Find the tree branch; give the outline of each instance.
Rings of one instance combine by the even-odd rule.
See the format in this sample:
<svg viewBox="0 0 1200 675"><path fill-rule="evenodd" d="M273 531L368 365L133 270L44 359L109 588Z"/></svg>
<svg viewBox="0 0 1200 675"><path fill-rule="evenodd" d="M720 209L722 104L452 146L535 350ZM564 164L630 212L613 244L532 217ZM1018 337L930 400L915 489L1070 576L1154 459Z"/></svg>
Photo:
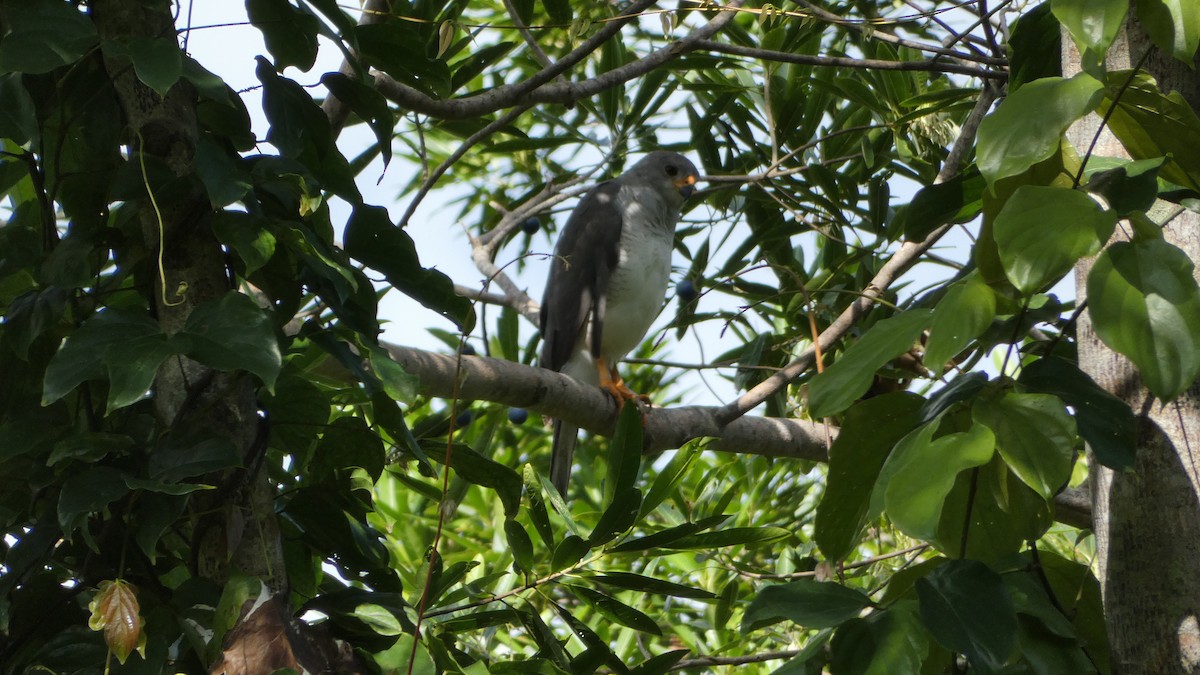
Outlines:
<svg viewBox="0 0 1200 675"><path fill-rule="evenodd" d="M996 79L1004 79L1009 76L1006 72L971 66L930 60L924 61L896 61L802 54L769 50L722 43L712 40L701 40L696 45L697 49L776 62L804 65L865 69L954 73L983 78Z"/></svg>
<svg viewBox="0 0 1200 675"><path fill-rule="evenodd" d="M708 10L719 12L718 16L686 37L635 61L585 81L548 84L551 79L575 65L613 36L640 11L653 4L652 0L642 0L627 9L628 16L605 24L597 33L557 62L519 83L504 85L473 96L448 100L436 99L382 74L376 75L376 86L385 97L403 107L439 119L454 120L480 117L508 107L541 103L570 104L641 76L659 66L697 48L698 42L715 34L734 18L734 10L743 4L743 0L733 0L727 5Z"/></svg>

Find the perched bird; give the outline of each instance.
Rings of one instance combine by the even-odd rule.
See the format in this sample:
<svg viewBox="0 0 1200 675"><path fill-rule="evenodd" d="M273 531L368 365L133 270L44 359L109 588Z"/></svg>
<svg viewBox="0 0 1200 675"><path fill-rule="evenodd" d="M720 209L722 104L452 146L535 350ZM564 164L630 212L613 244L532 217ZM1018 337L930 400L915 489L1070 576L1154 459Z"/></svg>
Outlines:
<svg viewBox="0 0 1200 675"><path fill-rule="evenodd" d="M615 366L641 342L661 308L669 280L675 227L684 203L694 190L698 175L696 168L683 154L659 151L648 154L623 175L592 188L577 205L559 236L540 310L540 324L543 342L540 365L603 388L620 401L638 397L622 381ZM561 421L555 421L550 477L560 494L566 494L578 429Z"/></svg>

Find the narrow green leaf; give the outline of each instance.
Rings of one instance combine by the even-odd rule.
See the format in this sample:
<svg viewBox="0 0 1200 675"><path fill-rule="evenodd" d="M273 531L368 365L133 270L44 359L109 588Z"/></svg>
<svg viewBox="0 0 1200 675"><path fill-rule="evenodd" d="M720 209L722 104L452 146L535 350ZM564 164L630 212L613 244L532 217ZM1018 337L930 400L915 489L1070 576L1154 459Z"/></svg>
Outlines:
<svg viewBox="0 0 1200 675"><path fill-rule="evenodd" d="M952 651L966 654L972 664L983 673L995 673L1003 667L1016 647L1017 620L1011 599L1001 577L981 562L969 560L950 560L916 581L922 621L941 645Z"/></svg>
<svg viewBox="0 0 1200 675"><path fill-rule="evenodd" d="M995 219L993 233L1007 278L1024 294L1034 294L1064 276L1080 258L1096 254L1115 230L1116 213L1103 209L1084 192L1062 188L1027 185L1017 189L1005 204Z"/></svg>
<svg viewBox="0 0 1200 675"><path fill-rule="evenodd" d="M463 444L456 444L450 455L450 465L460 477L471 483L494 489L501 500L507 518L515 517L519 509L522 483L521 477L511 468L484 456Z"/></svg>
<svg viewBox="0 0 1200 675"><path fill-rule="evenodd" d="M901 229L905 238L911 241L920 241L943 224L967 221L977 216L982 208L982 193L986 183L977 170L973 169L945 182L924 187L915 194L910 203L898 209L891 227Z"/></svg>
<svg viewBox="0 0 1200 675"><path fill-rule="evenodd" d="M1193 276L1193 263L1181 249L1162 240L1156 239L1136 243L1118 242L1103 251L1089 274L1087 285L1088 307L1096 332L1108 346L1130 358L1138 368L1148 388L1161 400L1171 400L1188 389L1200 374L1200 291Z"/></svg>
<svg viewBox="0 0 1200 675"><path fill-rule="evenodd" d="M182 424L171 428L150 455L147 471L148 477L154 480L172 482L242 465L241 458L236 447L230 439L207 427L187 424Z"/></svg>
<svg viewBox="0 0 1200 675"><path fill-rule="evenodd" d="M729 515L718 515L695 522L689 522L661 530L641 537L628 540L612 548L612 552L627 552L642 551L658 547L665 547L683 538L713 527L728 519Z"/></svg>
<svg viewBox="0 0 1200 675"><path fill-rule="evenodd" d="M640 470L641 457L643 450L643 433L641 413L637 405L627 401L622 407L607 455L607 470L604 490L606 503L613 503L614 495L626 495L636 483Z"/></svg>
<svg viewBox="0 0 1200 675"><path fill-rule="evenodd" d="M258 376L270 391L282 366L282 359L271 313L259 307L248 297L232 290L220 298L200 305L189 316L180 335L189 342L188 355L204 364L219 370L245 370Z"/></svg>
<svg viewBox="0 0 1200 675"><path fill-rule="evenodd" d="M705 549L747 544L771 542L785 539L793 535L792 531L785 528L770 526L760 527L737 527L711 532L707 532L686 536L660 546L664 548L678 550L690 550Z"/></svg>
<svg viewBox="0 0 1200 675"><path fill-rule="evenodd" d="M639 517L647 515L660 505L678 486L686 474L688 469L699 454L696 448L704 442L700 439L689 442L675 453L666 466L661 469L643 500L639 512Z"/></svg>
<svg viewBox="0 0 1200 675"><path fill-rule="evenodd" d="M664 675L674 670L673 666L692 652L686 649L677 649L653 656L647 659L630 670L630 675Z"/></svg>
<svg viewBox="0 0 1200 675"><path fill-rule="evenodd" d="M527 532L519 522L511 518L505 520L504 529L509 548L513 555L516 566L523 571L530 573L533 569L533 544Z"/></svg>
<svg viewBox="0 0 1200 675"><path fill-rule="evenodd" d="M972 410L974 420L990 428L995 435L996 446L1004 460L1019 478L1047 500L1064 487L1069 479L1074 458L1075 423L1058 397L1047 394L1018 394L1009 392L998 400L978 400Z"/></svg>
<svg viewBox="0 0 1200 675"><path fill-rule="evenodd" d="M809 385L809 415L816 420L840 413L865 394L870 386L876 371L894 358L911 349L922 330L928 326L932 314L932 310L910 310L881 321L872 327L823 373L816 376Z"/></svg>
<svg viewBox="0 0 1200 675"><path fill-rule="evenodd" d="M1136 419L1128 404L1103 389L1076 365L1060 358L1045 356L1024 367L1017 381L1030 390L1056 396L1073 409L1078 431L1091 448L1096 459L1105 466L1119 470L1132 469L1136 452Z"/></svg>
<svg viewBox="0 0 1200 675"><path fill-rule="evenodd" d="M1134 160L1151 160L1163 157L1170 157L1159 171L1160 177L1193 190L1200 190L1200 154L1190 149L1200 146L1200 117L1179 92L1173 91L1164 95L1153 78L1144 72L1132 73L1128 70L1111 72L1106 81L1106 94L1097 112L1108 117L1108 127L1121 142ZM1117 101L1116 109L1110 111L1113 101Z"/></svg>
<svg viewBox="0 0 1200 675"><path fill-rule="evenodd" d="M810 579L798 579L789 583L762 587L746 609L740 630L744 633L787 619L805 628L828 628L837 626L858 615L865 608L871 605L871 599L861 592L832 582L820 582Z"/></svg>
<svg viewBox="0 0 1200 675"><path fill-rule="evenodd" d="M590 549L586 541L575 535L569 535L560 542L553 552L551 564L551 571L555 572L560 571L578 563Z"/></svg>
<svg viewBox="0 0 1200 675"><path fill-rule="evenodd" d="M932 439L937 426L936 422L928 424L913 432L898 444L883 471L888 477L883 489L883 504L889 516L898 528L910 536L928 541L935 537L944 501L951 490L959 472L985 464L992 457L995 447L995 438L991 430L976 423L969 431L948 434Z"/></svg>
<svg viewBox="0 0 1200 675"><path fill-rule="evenodd" d="M846 412L841 428L830 450L825 493L817 507L813 538L827 559L844 560L854 547L865 524L876 479L893 446L916 426L920 409L925 399L908 392L896 392L858 402Z"/></svg>
<svg viewBox="0 0 1200 675"><path fill-rule="evenodd" d="M667 581L632 573L611 571L607 573L594 575L587 578L598 583L620 589L694 599L717 599L716 595L708 591Z"/></svg>
<svg viewBox="0 0 1200 675"><path fill-rule="evenodd" d="M996 315L996 296L994 290L976 272L950 287L935 309L926 347L924 362L936 372L940 372L947 363L990 326Z"/></svg>
<svg viewBox="0 0 1200 675"><path fill-rule="evenodd" d="M1041 161L1049 158L1057 151L1062 136L1068 126L1095 108L1103 92L1102 84L1084 72L1070 78L1048 77L1031 82L1011 93L992 114L984 119L978 130L978 165L990 187L999 179L1019 174Z"/></svg>
<svg viewBox="0 0 1200 675"><path fill-rule="evenodd" d="M577 586L572 586L572 590L603 616L616 624L654 635L662 635L661 629L656 622L644 613L610 596L585 587Z"/></svg>
<svg viewBox="0 0 1200 675"><path fill-rule="evenodd" d="M628 531L636 522L641 504L641 490L631 487L616 496L606 509L597 523L588 539L589 545L598 546L610 541L619 534Z"/></svg>
<svg viewBox="0 0 1200 675"><path fill-rule="evenodd" d="M122 452L134 447L134 440L127 435L104 432L83 432L68 437L54 444L53 449L46 461L47 465L51 466L67 460L77 460L82 462L93 463L111 454Z"/></svg>

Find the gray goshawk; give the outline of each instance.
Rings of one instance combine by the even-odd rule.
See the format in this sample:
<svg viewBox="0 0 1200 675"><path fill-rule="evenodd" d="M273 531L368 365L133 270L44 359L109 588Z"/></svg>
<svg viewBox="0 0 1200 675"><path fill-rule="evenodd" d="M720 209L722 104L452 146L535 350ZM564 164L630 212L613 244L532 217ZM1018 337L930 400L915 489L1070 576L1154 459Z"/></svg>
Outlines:
<svg viewBox="0 0 1200 675"><path fill-rule="evenodd" d="M659 151L650 153L621 176L596 186L581 199L560 234L540 310L540 324L543 341L540 365L602 388L621 401L637 397L623 382L617 372L616 364L638 345L661 310L668 283L675 230L683 204L694 190L698 175L695 166L682 154ZM565 496L579 429L556 419L550 472L551 482Z"/></svg>

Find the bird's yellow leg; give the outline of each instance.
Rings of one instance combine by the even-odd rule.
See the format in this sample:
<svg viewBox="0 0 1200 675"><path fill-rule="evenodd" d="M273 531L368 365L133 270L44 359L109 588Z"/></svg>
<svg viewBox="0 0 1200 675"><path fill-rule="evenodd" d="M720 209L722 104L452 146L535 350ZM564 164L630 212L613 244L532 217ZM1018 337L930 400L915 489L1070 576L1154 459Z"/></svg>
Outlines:
<svg viewBox="0 0 1200 675"><path fill-rule="evenodd" d="M625 385L615 366L610 368L603 358L598 358L596 363L599 379L599 386L611 395L619 402L636 399L649 404L649 396L638 394Z"/></svg>

